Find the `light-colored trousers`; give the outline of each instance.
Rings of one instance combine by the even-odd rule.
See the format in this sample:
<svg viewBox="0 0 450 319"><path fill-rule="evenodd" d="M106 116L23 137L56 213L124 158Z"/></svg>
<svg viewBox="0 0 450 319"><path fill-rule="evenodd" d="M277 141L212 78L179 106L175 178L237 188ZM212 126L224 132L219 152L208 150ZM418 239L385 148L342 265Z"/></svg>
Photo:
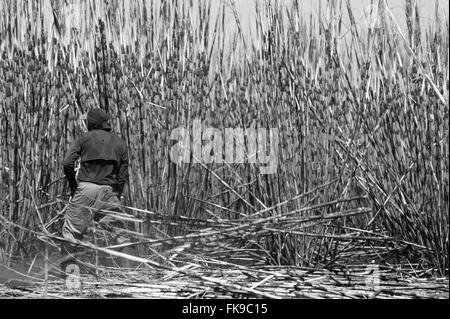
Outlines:
<svg viewBox="0 0 450 319"><path fill-rule="evenodd" d="M108 212L121 212L121 207L120 200L111 186L105 185L99 185L87 182L80 182L73 198L66 212L64 222L62 229L62 236L67 239L74 240L82 240L84 235L91 224L93 220L100 223L101 227L109 231L109 234L115 245L122 232L116 228L124 229L125 226L123 222L112 217ZM76 255L80 253L76 247L69 243L63 243L61 247L62 260L61 267L63 270L69 264L73 263Z"/></svg>

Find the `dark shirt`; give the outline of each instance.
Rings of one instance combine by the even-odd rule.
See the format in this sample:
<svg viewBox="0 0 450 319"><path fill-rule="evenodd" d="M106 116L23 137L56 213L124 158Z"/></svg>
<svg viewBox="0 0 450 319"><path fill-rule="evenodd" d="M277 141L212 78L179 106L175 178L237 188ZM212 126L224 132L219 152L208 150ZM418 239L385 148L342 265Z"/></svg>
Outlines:
<svg viewBox="0 0 450 319"><path fill-rule="evenodd" d="M111 185L119 195L122 195L123 188L128 179L128 156L125 141L116 135L105 130L95 129L83 134L77 138L70 147L63 162L64 172L69 182L70 189L77 189L77 184L74 167L76 159L80 157L80 169L78 173L78 180L103 185Z"/></svg>

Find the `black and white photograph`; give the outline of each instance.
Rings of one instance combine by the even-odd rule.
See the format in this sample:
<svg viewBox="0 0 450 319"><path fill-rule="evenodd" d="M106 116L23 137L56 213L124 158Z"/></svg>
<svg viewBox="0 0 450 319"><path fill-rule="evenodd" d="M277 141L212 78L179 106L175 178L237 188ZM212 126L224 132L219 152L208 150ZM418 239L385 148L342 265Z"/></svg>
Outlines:
<svg viewBox="0 0 450 319"><path fill-rule="evenodd" d="M167 318L237 318L240 314L256 318L276 316L275 299L299 302L309 299L449 299L449 3L444 0L0 0L0 299L123 299L176 300L165 306Z"/></svg>

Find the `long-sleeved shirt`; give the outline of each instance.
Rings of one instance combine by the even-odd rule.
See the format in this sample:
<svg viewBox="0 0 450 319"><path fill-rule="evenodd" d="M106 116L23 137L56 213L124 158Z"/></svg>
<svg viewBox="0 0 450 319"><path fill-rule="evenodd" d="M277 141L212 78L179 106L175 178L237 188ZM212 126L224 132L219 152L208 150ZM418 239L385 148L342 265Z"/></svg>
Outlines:
<svg viewBox="0 0 450 319"><path fill-rule="evenodd" d="M95 129L81 135L73 142L69 149L63 162L64 172L69 183L71 189L77 189L77 183L75 173L75 161L80 157L80 169L78 173L78 180L103 185L110 185L121 195L125 184L128 180L128 155L126 145L124 140L116 135L105 130Z"/></svg>

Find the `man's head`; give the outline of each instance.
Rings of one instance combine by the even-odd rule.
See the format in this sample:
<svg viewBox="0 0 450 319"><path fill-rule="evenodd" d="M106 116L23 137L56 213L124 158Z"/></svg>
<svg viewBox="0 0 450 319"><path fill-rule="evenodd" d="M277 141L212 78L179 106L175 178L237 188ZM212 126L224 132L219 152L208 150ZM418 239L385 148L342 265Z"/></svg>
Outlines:
<svg viewBox="0 0 450 319"><path fill-rule="evenodd" d="M105 112L102 109L98 108L93 108L95 109L90 109L88 113L87 114L87 127L89 131L99 129L110 131L111 129L109 122L109 118Z"/></svg>

